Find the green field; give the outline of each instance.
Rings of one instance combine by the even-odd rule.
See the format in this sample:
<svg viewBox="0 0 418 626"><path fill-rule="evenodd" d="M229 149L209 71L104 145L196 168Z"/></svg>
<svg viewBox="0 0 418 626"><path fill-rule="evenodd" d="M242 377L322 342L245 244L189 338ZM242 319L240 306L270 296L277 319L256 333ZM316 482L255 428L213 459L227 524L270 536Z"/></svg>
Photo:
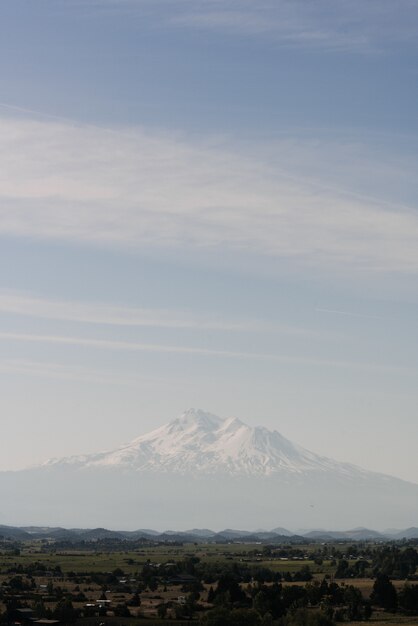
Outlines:
<svg viewBox="0 0 418 626"><path fill-rule="evenodd" d="M299 570L303 567L309 566L313 573L322 574L332 574L334 569L326 559L320 567L308 558L301 560L263 558L262 553L257 553L257 545L237 544L185 544L181 546L153 546L133 551L105 552L90 550L81 551L73 550L60 550L48 552L41 552L41 545L33 544L21 550L19 557L5 553L0 553L0 571L20 564L24 565L37 561L51 567L59 565L64 572L73 571L77 573L89 571L94 572L112 571L116 568L120 568L127 573L133 573L142 568L146 562L159 563L182 560L188 557L197 557L204 563L217 563L240 562L267 568L275 571L292 573ZM317 546L304 546L304 550L308 556Z"/></svg>

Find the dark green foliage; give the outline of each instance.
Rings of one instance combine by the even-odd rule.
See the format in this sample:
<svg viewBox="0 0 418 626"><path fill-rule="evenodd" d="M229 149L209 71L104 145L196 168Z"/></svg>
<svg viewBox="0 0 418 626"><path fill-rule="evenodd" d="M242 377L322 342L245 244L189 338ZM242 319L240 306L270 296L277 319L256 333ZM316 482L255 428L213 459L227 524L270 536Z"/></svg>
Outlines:
<svg viewBox="0 0 418 626"><path fill-rule="evenodd" d="M409 614L414 615L418 615L418 585L414 585L406 584L401 590L398 595L398 600L399 608Z"/></svg>
<svg viewBox="0 0 418 626"><path fill-rule="evenodd" d="M305 589L309 605L314 606L319 605L325 601L331 606L342 604L344 595L343 588L336 583L329 583L325 577L322 581L315 580L305 585Z"/></svg>
<svg viewBox="0 0 418 626"><path fill-rule="evenodd" d="M161 619L165 619L167 612L167 605L164 603L162 603L158 605L157 610L158 617Z"/></svg>
<svg viewBox="0 0 418 626"><path fill-rule="evenodd" d="M46 607L45 606L43 601L42 598L38 600L37 601L34 606L34 616L37 618L46 618L48 619L52 617L52 613L50 609Z"/></svg>
<svg viewBox="0 0 418 626"><path fill-rule="evenodd" d="M304 587L297 585L288 586L283 588L283 603L286 610L299 608L304 607L308 604L308 595L306 590Z"/></svg>
<svg viewBox="0 0 418 626"><path fill-rule="evenodd" d="M207 602L212 604L214 602L215 596L214 590L212 586L211 586L208 592L207 601Z"/></svg>
<svg viewBox="0 0 418 626"><path fill-rule="evenodd" d="M305 609L299 609L285 618L283 622L283 626L335 626L335 623L328 617L324 613Z"/></svg>
<svg viewBox="0 0 418 626"><path fill-rule="evenodd" d="M305 582L312 580L313 576L309 566L308 565L304 565L301 569L295 572L293 576L293 581L296 582L302 582L307 581Z"/></svg>
<svg viewBox="0 0 418 626"><path fill-rule="evenodd" d="M123 604L119 604L114 608L114 612L115 616L120 617L130 617L131 615L127 605L122 603Z"/></svg>
<svg viewBox="0 0 418 626"><path fill-rule="evenodd" d="M236 577L230 574L224 574L219 580L216 588L214 593L214 597L215 603L220 596L227 597L229 602L233 604L248 604L248 600L246 595L244 591L242 590Z"/></svg>
<svg viewBox="0 0 418 626"><path fill-rule="evenodd" d="M26 581L25 582L21 576L15 576L9 580L9 585L13 590L17 591L21 591L30 589L30 585Z"/></svg>
<svg viewBox="0 0 418 626"><path fill-rule="evenodd" d="M340 559L338 562L337 568L335 574L335 578L345 578L348 576L349 564L347 560L345 559Z"/></svg>
<svg viewBox="0 0 418 626"><path fill-rule="evenodd" d="M344 602L346 609L346 616L349 621L362 620L365 615L365 602L363 597L359 589L353 586L345 587L344 596Z"/></svg>
<svg viewBox="0 0 418 626"><path fill-rule="evenodd" d="M141 606L141 600L140 596L138 592L135 592L134 594L128 603L129 606L137 607Z"/></svg>
<svg viewBox="0 0 418 626"><path fill-rule="evenodd" d="M397 607L397 591L387 575L383 574L379 574L376 578L371 596L372 603L389 611L396 611Z"/></svg>
<svg viewBox="0 0 418 626"><path fill-rule="evenodd" d="M258 626L261 624L261 620L260 616L258 612L252 609L247 609L239 608L231 611L230 616L230 622L231 626Z"/></svg>
<svg viewBox="0 0 418 626"><path fill-rule="evenodd" d="M158 581L155 577L151 577L148 582L148 587L151 592L155 592L158 588Z"/></svg>
<svg viewBox="0 0 418 626"><path fill-rule="evenodd" d="M397 546L384 546L374 553L373 568L375 573L381 573L396 578L404 579L414 575L418 564L418 553L413 547L400 548Z"/></svg>
<svg viewBox="0 0 418 626"><path fill-rule="evenodd" d="M59 601L53 613L53 618L58 620L65 624L69 624L74 623L77 619L78 615L78 611L74 608L70 599L66 598Z"/></svg>
<svg viewBox="0 0 418 626"><path fill-rule="evenodd" d="M117 578L123 578L125 576L124 572L121 568L117 568L113 571L113 575Z"/></svg>
<svg viewBox="0 0 418 626"><path fill-rule="evenodd" d="M262 621L257 611L250 609L242 609L244 608L230 610L220 607L210 611L201 617L200 623L205 626L262 626Z"/></svg>
<svg viewBox="0 0 418 626"><path fill-rule="evenodd" d="M8 623L15 621L17 619L17 615L16 610L24 606L18 598L12 597L5 600L5 612L3 616L2 615L3 620L1 621Z"/></svg>
<svg viewBox="0 0 418 626"><path fill-rule="evenodd" d="M228 626L230 617L230 612L227 608L223 607L216 607L216 608L208 612L201 617L200 623L206 626Z"/></svg>
<svg viewBox="0 0 418 626"><path fill-rule="evenodd" d="M253 597L253 608L262 616L268 613L275 619L281 616L285 613L285 606L282 595L283 590L281 585L276 583L270 586L263 585L255 589L255 594Z"/></svg>

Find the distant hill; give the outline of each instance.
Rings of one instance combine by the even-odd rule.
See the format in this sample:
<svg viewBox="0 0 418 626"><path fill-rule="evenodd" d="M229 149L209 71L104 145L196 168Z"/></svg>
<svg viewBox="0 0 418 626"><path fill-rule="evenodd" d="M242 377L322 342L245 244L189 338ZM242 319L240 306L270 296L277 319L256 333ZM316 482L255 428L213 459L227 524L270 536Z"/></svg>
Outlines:
<svg viewBox="0 0 418 626"><path fill-rule="evenodd" d="M276 534L286 536L290 536L295 533L293 533L291 532L285 528L281 527L276 527L278 528L274 528L271 532L272 532Z"/></svg>
<svg viewBox="0 0 418 626"><path fill-rule="evenodd" d="M398 532L393 535L393 538L398 539L418 539L418 528L416 527L411 527L409 528Z"/></svg>
<svg viewBox="0 0 418 626"><path fill-rule="evenodd" d="M343 531L321 530L306 531L301 534L293 534L287 530L286 534L276 531L285 530L279 527L270 531L260 530L254 531L227 529L217 532L207 528L182 531L178 530L159 531L151 529L141 529L132 531L122 530L112 530L104 528L85 529L81 528L69 529L58 527L32 526L20 527L0 525L0 534L5 540L16 541L23 541L37 539L46 539L73 543L84 542L96 542L104 540L134 541L143 540L162 542L198 542L202 543L211 542L225 543L230 542L290 543L334 541L377 541L391 539L399 540L406 539L418 539L418 528L413 527L400 531L391 531L384 534L372 529L359 528Z"/></svg>
<svg viewBox="0 0 418 626"><path fill-rule="evenodd" d="M377 531L364 528L357 528L352 530L342 531L331 531L319 530L303 533L303 536L310 539L326 541L341 540L346 540L348 539L357 541L366 540L374 540L385 539L385 535Z"/></svg>
<svg viewBox="0 0 418 626"><path fill-rule="evenodd" d="M21 528L10 526L0 525L0 538L8 540L28 540L32 537L28 532Z"/></svg>

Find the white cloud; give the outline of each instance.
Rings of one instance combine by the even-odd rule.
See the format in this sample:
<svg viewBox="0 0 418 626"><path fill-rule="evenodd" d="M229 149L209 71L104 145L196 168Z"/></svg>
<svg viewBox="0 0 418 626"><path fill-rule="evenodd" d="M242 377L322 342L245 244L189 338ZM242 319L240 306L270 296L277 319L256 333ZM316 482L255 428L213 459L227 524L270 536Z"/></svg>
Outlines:
<svg viewBox="0 0 418 626"><path fill-rule="evenodd" d="M37 121L2 117L0 121L0 234L72 240L104 245L171 250L192 254L201 251L219 256L223 252L290 258L300 263L392 271L418 271L418 216L413 210L343 191L330 180L309 179L305 171L288 173L276 164L285 163L287 150L295 163L295 146L290 151L288 142L275 142L277 163L256 155L257 145L233 149L226 142L192 139L138 129L110 130L55 121Z"/></svg>

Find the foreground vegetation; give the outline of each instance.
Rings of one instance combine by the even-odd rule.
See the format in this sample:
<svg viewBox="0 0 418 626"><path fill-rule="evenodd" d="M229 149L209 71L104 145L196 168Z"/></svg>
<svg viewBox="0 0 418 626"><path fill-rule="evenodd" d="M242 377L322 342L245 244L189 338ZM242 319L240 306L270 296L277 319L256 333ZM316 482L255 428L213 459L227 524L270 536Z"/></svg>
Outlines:
<svg viewBox="0 0 418 626"><path fill-rule="evenodd" d="M416 542L393 543L354 543L290 545L265 545L249 543L209 544L191 544L104 540L71 545L45 540L19 543L5 540L0 543L0 622L4 624L56 621L62 624L106 625L111 626L141 623L161 625L171 621L180 625L193 622L202 626L329 626L343 621L355 625L366 622L379 626L418 624L418 555Z"/></svg>

